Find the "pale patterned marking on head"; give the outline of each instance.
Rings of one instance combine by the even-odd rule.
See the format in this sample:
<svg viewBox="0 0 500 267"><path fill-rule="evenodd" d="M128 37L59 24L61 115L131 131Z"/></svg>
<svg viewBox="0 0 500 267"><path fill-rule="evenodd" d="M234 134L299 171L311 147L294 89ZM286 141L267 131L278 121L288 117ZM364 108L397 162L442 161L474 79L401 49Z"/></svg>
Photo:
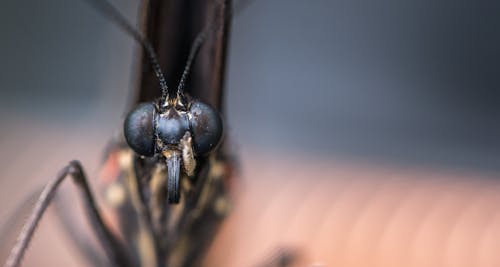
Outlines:
<svg viewBox="0 0 500 267"><path fill-rule="evenodd" d="M183 164L185 172L186 172L187 176L191 177L195 174L194 173L196 166L196 161L194 157L193 149L192 140L191 134L187 131L180 142L180 147L182 151Z"/></svg>

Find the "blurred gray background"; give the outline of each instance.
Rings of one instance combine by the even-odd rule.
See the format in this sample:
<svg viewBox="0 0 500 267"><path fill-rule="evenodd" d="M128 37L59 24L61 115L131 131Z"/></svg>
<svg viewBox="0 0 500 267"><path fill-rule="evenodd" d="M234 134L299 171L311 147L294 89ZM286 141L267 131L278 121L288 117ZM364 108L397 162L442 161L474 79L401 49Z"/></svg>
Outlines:
<svg viewBox="0 0 500 267"><path fill-rule="evenodd" d="M442 170L460 173L483 173L497 178L500 165L500 4L491 1L379 0L329 1L255 0L234 19L231 37L227 89L227 132L235 152L249 168L274 168L273 163L247 164L252 158L266 155L265 159L279 160L293 157L306 166L315 162L352 162L401 168ZM80 159L92 175L96 173L102 151L110 137L120 133L128 95L133 88L134 54L138 48L131 38L80 0L21 1L3 0L0 7L0 225L28 192L41 185L69 160ZM113 1L134 22L137 12L138 0ZM51 242L51 250L73 256L65 245ZM281 164L283 170L290 169L287 164ZM324 171L326 177L334 174Z"/></svg>
<svg viewBox="0 0 500 267"><path fill-rule="evenodd" d="M235 144L259 149L333 157L344 157L379 162L453 168L470 168L483 171L498 171L500 167L500 95L499 86L500 8L492 1L359 1L257 1L252 2L234 20L230 50L227 93L228 133ZM3 1L0 10L0 85L1 137L3 142L12 143L22 129L15 127L30 124L57 129L68 134L64 138L78 144L90 135L108 136L114 131L120 131L127 96L132 88L133 54L137 47L133 40L81 1L10 1ZM37 131L26 134L21 146L2 148L2 162L39 140ZM137 1L114 1L131 19L135 20Z"/></svg>

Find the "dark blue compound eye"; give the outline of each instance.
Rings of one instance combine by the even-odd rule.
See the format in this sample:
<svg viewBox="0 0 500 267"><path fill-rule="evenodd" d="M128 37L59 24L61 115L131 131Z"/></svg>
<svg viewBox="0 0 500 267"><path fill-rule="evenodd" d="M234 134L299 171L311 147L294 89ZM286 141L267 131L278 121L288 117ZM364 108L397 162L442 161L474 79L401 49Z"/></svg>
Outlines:
<svg viewBox="0 0 500 267"><path fill-rule="evenodd" d="M129 113L126 118L124 125L124 132L125 138L129 146L137 153L141 155L150 157L154 155L155 151L154 126L155 106L151 103L143 103Z"/></svg>
<svg viewBox="0 0 500 267"><path fill-rule="evenodd" d="M203 155L209 152L217 146L221 139L223 131L222 119L217 110L206 104L196 100L192 102L189 110L190 116L189 120L193 141L194 149L197 155Z"/></svg>

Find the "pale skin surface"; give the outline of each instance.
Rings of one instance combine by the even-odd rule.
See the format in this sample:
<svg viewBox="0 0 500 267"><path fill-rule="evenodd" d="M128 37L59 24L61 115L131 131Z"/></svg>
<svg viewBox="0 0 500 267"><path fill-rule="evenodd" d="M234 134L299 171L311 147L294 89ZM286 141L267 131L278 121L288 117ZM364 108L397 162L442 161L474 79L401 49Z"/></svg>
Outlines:
<svg viewBox="0 0 500 267"><path fill-rule="evenodd" d="M500 257L496 250L500 245L500 212L498 205L500 198L500 182L495 177L463 172L398 167L320 159L301 167L302 158L293 155L277 160L272 158L280 154L271 154L252 157L259 152L249 151L243 155L242 185L236 191L238 195L233 214L226 222L207 261L209 266L247 266L281 247L289 247L299 252L299 260L296 266L373 266L499 266Z"/></svg>

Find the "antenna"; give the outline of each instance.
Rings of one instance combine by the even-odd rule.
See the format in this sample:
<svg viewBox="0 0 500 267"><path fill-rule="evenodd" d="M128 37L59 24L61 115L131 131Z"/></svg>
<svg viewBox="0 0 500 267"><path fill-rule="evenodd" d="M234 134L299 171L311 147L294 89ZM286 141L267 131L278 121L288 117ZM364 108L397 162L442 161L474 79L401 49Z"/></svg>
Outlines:
<svg viewBox="0 0 500 267"><path fill-rule="evenodd" d="M207 38L208 34L208 29L210 28L208 28L198 34L195 39L191 47L188 58L183 71L177 90L177 96L182 95L184 90L187 79L190 72L191 66L194 60L196 55L205 39Z"/></svg>
<svg viewBox="0 0 500 267"><path fill-rule="evenodd" d="M213 18L212 22L202 31L198 33L191 47L188 58L186 63L180 80L178 85L177 92L177 96L181 95L183 94L187 79L191 69L191 66L201 46L208 36L209 33L213 31L217 28L216 19L217 18ZM226 0L222 0L219 4L224 10L226 7ZM231 16L231 11L226 13L228 17Z"/></svg>
<svg viewBox="0 0 500 267"><path fill-rule="evenodd" d="M138 42L142 45L149 59L156 77L158 78L162 92L162 98L167 99L169 95L167 83L158 61L156 54L151 44L137 29L133 27L121 13L109 2L105 0L86 0L89 4L102 13L106 17L117 23L123 30L129 34ZM213 18L211 23L203 30L198 34L193 42L180 80L177 89L177 97L183 94L186 84L188 76L190 73L192 64L196 56L202 45L207 38L210 32L214 31L217 27L216 20L218 18ZM226 0L222 0L219 4L224 10L227 7ZM232 15L231 9L229 12L225 12L227 18ZM249 3L243 1L244 5Z"/></svg>
<svg viewBox="0 0 500 267"><path fill-rule="evenodd" d="M140 34L140 32L130 24L127 20L112 4L107 1L93 0L86 0L87 2L106 17L113 21L117 23L117 25L134 38L138 42L142 45L149 59L155 75L159 81L160 86L162 93L162 97L165 98L168 96L168 88L165 77L162 71L160 66L155 52L152 46L148 40Z"/></svg>

